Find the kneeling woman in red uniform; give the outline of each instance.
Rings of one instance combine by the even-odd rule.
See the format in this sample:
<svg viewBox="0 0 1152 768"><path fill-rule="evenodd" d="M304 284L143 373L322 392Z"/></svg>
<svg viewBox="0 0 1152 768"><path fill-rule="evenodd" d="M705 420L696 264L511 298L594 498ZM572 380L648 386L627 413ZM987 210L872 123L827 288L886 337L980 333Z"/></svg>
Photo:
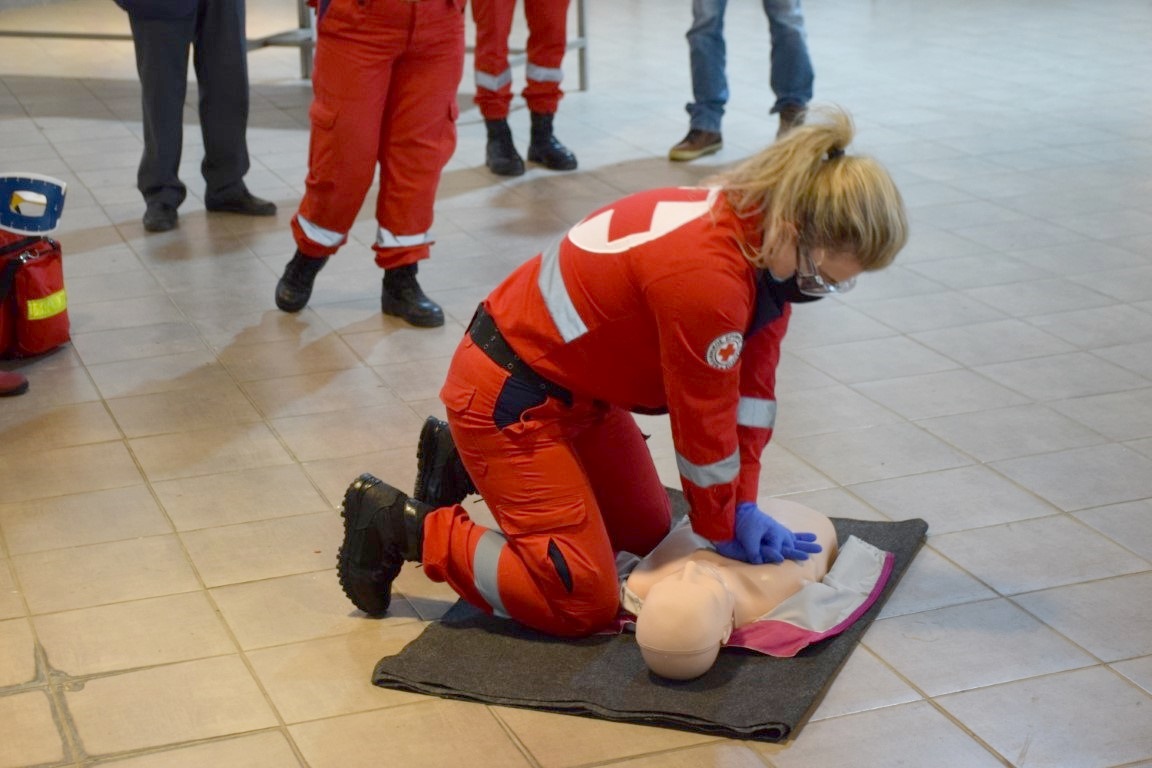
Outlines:
<svg viewBox="0 0 1152 768"><path fill-rule="evenodd" d="M716 187L658 189L630 195L591 214L503 281L480 306L454 358L441 393L451 435L430 420L422 437L416 499L366 474L352 483L344 499L345 537L337 563L341 583L354 605L374 616L387 610L392 582L404 561L422 561L428 578L446 582L469 603L555 636L583 636L607 627L619 613L615 552L647 554L671 527L668 499L632 413L668 413L692 528L728 557L754 563L804 558L819 549L811 534L791 532L757 508L761 453L771 436L775 417L775 371L793 303L848 290L859 273L888 267L907 239L907 224L901 197L887 171L869 158L844 153L854 130L848 114L832 109L819 121L797 129L722 177ZM488 504L499 530L477 525L459 503L472 483Z"/></svg>

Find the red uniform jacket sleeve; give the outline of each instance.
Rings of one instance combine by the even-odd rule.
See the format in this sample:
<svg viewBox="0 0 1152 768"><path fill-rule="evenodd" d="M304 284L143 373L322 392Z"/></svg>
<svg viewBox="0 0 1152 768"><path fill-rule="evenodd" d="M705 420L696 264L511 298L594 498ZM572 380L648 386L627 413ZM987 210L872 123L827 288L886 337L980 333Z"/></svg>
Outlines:
<svg viewBox="0 0 1152 768"><path fill-rule="evenodd" d="M688 270L649 285L649 303L656 315L659 331L660 355L676 458L689 508L693 531L716 542L731 539L741 459L736 423L740 397L740 362L744 330L748 327L755 287L747 273L714 268L717 261L702 258L708 269Z"/></svg>
<svg viewBox="0 0 1152 768"><path fill-rule="evenodd" d="M773 434L776 415L775 382L782 340L786 332L791 312L790 305L784 304L781 315L746 339L740 363L740 402L738 407L737 428L740 450L740 472L737 490L737 503L757 500L759 493L760 461L763 451Z"/></svg>

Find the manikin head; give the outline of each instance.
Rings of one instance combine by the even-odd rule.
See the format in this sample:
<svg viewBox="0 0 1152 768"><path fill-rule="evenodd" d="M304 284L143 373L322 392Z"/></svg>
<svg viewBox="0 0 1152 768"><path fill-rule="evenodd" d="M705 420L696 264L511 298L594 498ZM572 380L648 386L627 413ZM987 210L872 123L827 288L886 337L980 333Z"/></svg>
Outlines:
<svg viewBox="0 0 1152 768"><path fill-rule="evenodd" d="M670 679L687 680L700 676L711 668L723 643L728 639L734 624L735 598L725 585L716 567L708 563L690 560L681 572L663 579L651 587L636 620L636 639L646 664L653 673Z"/></svg>

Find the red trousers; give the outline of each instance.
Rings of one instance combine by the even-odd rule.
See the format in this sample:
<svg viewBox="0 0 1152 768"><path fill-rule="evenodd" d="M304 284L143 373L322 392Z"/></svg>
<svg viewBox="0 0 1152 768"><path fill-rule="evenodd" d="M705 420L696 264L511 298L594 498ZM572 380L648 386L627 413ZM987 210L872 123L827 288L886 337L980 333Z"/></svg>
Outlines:
<svg viewBox="0 0 1152 768"><path fill-rule="evenodd" d="M560 86L563 59L567 44L566 26L569 0L523 0L528 32L527 47L527 84L522 94L531 112L555 114L562 95ZM507 117L512 96L508 41L512 26L516 0L472 0L472 12L476 27L475 64L477 85L475 101L485 119L502 119Z"/></svg>
<svg viewBox="0 0 1152 768"><path fill-rule="evenodd" d="M620 549L644 556L662 540L670 528L670 505L643 437L631 414L623 409L577 398L570 406L556 398L530 393L465 336L453 359L441 396L447 407L450 428L463 462L501 529L495 532L475 524L461 505L434 510L425 520L423 566L428 578L446 582L467 601L487 611L512 618L529 627L562 637L592 634L614 621L620 606L614 553Z"/></svg>
<svg viewBox="0 0 1152 768"><path fill-rule="evenodd" d="M330 0L318 20L314 63L309 164L305 193L292 226L298 249L308 256L329 256L343 244L379 169L379 188L375 213L380 229L375 247L377 264L385 269L413 263L428 256L434 201L441 172L456 146L457 89L463 72L464 46L463 0Z"/></svg>

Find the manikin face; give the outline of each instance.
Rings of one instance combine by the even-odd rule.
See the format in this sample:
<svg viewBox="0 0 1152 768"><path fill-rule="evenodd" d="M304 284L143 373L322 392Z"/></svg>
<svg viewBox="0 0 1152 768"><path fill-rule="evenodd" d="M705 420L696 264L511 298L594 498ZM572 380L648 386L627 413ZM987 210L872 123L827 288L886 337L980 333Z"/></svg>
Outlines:
<svg viewBox="0 0 1152 768"><path fill-rule="evenodd" d="M637 618L636 638L646 664L655 674L672 679L685 680L698 677L711 668L723 643L731 633L734 621L735 598L725 585L715 566L702 562L689 560L682 570L663 579L650 589Z"/></svg>

